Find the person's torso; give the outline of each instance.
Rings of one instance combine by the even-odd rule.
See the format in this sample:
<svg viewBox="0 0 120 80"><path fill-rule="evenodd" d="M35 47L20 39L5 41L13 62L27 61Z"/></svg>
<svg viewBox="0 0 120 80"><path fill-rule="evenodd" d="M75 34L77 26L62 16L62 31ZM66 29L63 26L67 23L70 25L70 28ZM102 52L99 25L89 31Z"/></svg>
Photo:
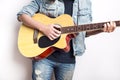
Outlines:
<svg viewBox="0 0 120 80"><path fill-rule="evenodd" d="M48 59L56 62L65 63L75 63L75 56L73 54L73 50L72 46L73 48L72 43L72 39L70 42L70 51L68 52L57 50L51 54L51 55L46 58ZM68 14L68 15L72 16L73 6L73 1L75 0L63 0L65 9L64 14Z"/></svg>

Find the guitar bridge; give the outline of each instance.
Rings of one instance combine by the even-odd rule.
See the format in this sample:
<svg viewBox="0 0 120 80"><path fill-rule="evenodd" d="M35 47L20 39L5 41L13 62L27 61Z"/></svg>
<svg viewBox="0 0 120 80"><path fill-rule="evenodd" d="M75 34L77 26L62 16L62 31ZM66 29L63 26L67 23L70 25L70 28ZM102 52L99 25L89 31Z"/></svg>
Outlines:
<svg viewBox="0 0 120 80"><path fill-rule="evenodd" d="M37 43L38 42L37 39L39 31L36 29L34 30L33 39L34 43Z"/></svg>

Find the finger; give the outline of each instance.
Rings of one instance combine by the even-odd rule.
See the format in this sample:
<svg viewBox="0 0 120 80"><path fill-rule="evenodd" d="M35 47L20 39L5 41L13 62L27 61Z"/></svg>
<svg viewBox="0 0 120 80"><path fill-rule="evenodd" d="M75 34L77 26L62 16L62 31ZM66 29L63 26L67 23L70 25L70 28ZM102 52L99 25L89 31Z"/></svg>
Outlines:
<svg viewBox="0 0 120 80"><path fill-rule="evenodd" d="M61 26L59 25L52 25L56 28L61 28Z"/></svg>
<svg viewBox="0 0 120 80"><path fill-rule="evenodd" d="M106 32L107 32L107 24L104 24L104 26L103 31Z"/></svg>
<svg viewBox="0 0 120 80"><path fill-rule="evenodd" d="M53 38L57 38L61 35L59 33L58 35L55 31L52 35L55 37Z"/></svg>
<svg viewBox="0 0 120 80"><path fill-rule="evenodd" d="M54 25L54 31L59 34L61 33L61 26L57 25Z"/></svg>
<svg viewBox="0 0 120 80"><path fill-rule="evenodd" d="M111 21L110 20L110 24L108 24L108 32L113 32L115 28L115 23Z"/></svg>
<svg viewBox="0 0 120 80"><path fill-rule="evenodd" d="M114 31L116 27L116 23L114 21L113 23L113 31Z"/></svg>
<svg viewBox="0 0 120 80"><path fill-rule="evenodd" d="M56 34L54 31L52 32L48 35L48 38L51 40L53 40L59 37L60 35L61 34Z"/></svg>
<svg viewBox="0 0 120 80"><path fill-rule="evenodd" d="M52 34L47 37L51 40L54 40L55 38Z"/></svg>
<svg viewBox="0 0 120 80"><path fill-rule="evenodd" d="M61 31L59 31L55 29L54 28L54 33L58 35L62 34L61 33Z"/></svg>
<svg viewBox="0 0 120 80"><path fill-rule="evenodd" d="M112 27L111 28L111 32L113 32L116 27L116 23L112 21L110 23Z"/></svg>
<svg viewBox="0 0 120 80"><path fill-rule="evenodd" d="M111 32L112 27L110 26L112 26L111 23L107 23L107 32Z"/></svg>
<svg viewBox="0 0 120 80"><path fill-rule="evenodd" d="M114 28L114 26L112 21L110 21L109 33L110 32L112 32Z"/></svg>
<svg viewBox="0 0 120 80"><path fill-rule="evenodd" d="M51 40L52 40L54 39L50 36L47 37Z"/></svg>
<svg viewBox="0 0 120 80"><path fill-rule="evenodd" d="M57 25L53 25L54 29L55 29L60 31L61 27L62 26Z"/></svg>
<svg viewBox="0 0 120 80"><path fill-rule="evenodd" d="M50 34L50 40L53 40L59 37L56 35L56 36L52 34L51 36Z"/></svg>

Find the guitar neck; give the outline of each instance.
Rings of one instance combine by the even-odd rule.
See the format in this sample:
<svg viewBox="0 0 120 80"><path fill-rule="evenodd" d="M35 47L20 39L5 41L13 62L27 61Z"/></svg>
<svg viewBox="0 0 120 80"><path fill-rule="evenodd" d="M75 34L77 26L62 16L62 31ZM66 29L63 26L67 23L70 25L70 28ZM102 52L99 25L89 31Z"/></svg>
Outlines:
<svg viewBox="0 0 120 80"><path fill-rule="evenodd" d="M86 24L82 25L72 26L62 27L61 30L62 34L69 33L75 33L79 32L86 31L99 30L103 28L105 26L102 26L106 23L110 23L108 22L100 22L102 23L98 23ZM120 26L120 21L114 21L116 24L116 26Z"/></svg>

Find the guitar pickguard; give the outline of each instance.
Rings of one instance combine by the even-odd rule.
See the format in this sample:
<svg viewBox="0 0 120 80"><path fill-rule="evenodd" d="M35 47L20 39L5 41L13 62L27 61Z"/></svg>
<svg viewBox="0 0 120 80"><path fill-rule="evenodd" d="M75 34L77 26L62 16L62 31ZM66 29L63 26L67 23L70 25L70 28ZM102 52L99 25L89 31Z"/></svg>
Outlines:
<svg viewBox="0 0 120 80"><path fill-rule="evenodd" d="M50 40L47 36L43 36L39 38L38 44L40 48L45 48L55 44L58 40L59 42L60 37L58 37L58 38L54 40Z"/></svg>

